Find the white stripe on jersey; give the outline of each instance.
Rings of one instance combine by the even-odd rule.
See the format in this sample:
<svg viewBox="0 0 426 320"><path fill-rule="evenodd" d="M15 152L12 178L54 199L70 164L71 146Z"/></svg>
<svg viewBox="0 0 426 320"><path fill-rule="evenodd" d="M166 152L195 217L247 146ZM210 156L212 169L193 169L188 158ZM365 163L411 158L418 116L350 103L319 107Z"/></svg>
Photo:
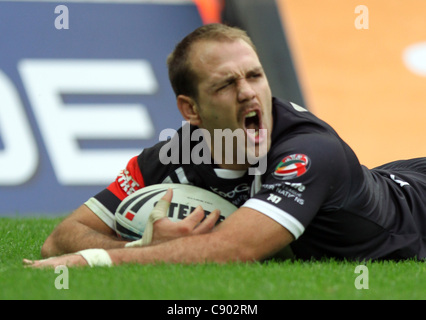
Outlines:
<svg viewBox="0 0 426 320"><path fill-rule="evenodd" d="M251 198L244 203L242 207L247 207L258 211L264 214L274 220L285 228L297 239L302 235L306 228L296 219L293 216L271 204L259 199Z"/></svg>
<svg viewBox="0 0 426 320"><path fill-rule="evenodd" d="M114 213L112 213L101 203L96 199L92 196L85 204L88 208L94 212L100 219L112 229L115 230L115 218Z"/></svg>
<svg viewBox="0 0 426 320"><path fill-rule="evenodd" d="M179 168L175 170L175 172L178 178L180 183L183 184L190 184L188 180L182 167L179 167Z"/></svg>

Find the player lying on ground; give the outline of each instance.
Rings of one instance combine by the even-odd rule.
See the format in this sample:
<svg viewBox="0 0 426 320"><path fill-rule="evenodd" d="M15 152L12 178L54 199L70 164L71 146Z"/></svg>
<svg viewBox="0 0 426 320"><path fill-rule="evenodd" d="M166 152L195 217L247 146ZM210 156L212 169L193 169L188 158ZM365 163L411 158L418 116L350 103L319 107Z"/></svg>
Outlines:
<svg viewBox="0 0 426 320"><path fill-rule="evenodd" d="M306 110L292 103L273 98L267 79L252 42L243 31L218 24L204 26L194 31L178 44L168 61L170 79L177 98L177 105L184 119L190 122L192 132L197 128L205 129L211 136L211 159L216 163L162 164L160 149L175 139L145 149L138 157L131 159L122 174L106 189L92 198L61 223L48 238L42 248L42 256L49 257L67 254L90 248L106 249L94 252L105 261L111 259L113 264L134 262L143 264L156 262L193 263L261 260L272 256L289 245L297 258L304 259L330 257L353 259L402 259L416 257L423 260L426 256L426 158L394 162L370 170L360 164L355 154L331 127ZM198 228L187 220L175 224L162 219L155 223L155 231L160 234L172 234L166 241L156 245L133 248L123 248L127 242L117 237L114 228L114 214L121 201L137 190L149 185L170 182L192 184L220 194L239 208L211 232L214 216ZM220 150L214 146L217 129L243 130L247 140L254 144L255 149L249 149L246 144L233 144L234 151L244 151L245 161L224 162L225 146ZM54 265L58 264L79 265L88 263L81 255L73 254L44 261L25 262L34 266ZM249 174L249 169L254 166L249 160L253 154L265 153L259 162L266 161L266 170L260 175ZM185 139L182 128L179 132L180 141ZM197 149L197 143L192 143L191 150ZM178 232L183 223L185 232Z"/></svg>

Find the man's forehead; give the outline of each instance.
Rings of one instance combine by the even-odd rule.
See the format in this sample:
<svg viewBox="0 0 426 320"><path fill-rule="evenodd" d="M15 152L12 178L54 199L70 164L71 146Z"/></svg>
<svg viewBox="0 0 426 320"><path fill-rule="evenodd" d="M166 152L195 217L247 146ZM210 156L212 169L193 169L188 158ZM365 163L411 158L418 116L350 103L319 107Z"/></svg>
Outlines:
<svg viewBox="0 0 426 320"><path fill-rule="evenodd" d="M248 72L255 68L260 69L262 68L256 53L250 45L243 40L237 39L238 40L231 41L203 40L195 43L192 49L190 59L191 63L194 68L194 71L208 71L210 75L218 77L229 77L234 74L235 70L232 70L232 62L237 63L241 66L243 66L247 60L245 68ZM230 69L226 68L229 61L230 63ZM208 70L210 66L215 68L212 70ZM218 69L219 66L223 66L223 69ZM213 74L210 73L214 70Z"/></svg>
<svg viewBox="0 0 426 320"><path fill-rule="evenodd" d="M229 39L225 38L223 39L203 39L199 40L194 43L193 44L191 50L192 54L195 53L204 52L208 53L209 52L213 49L220 47L222 48L230 46L239 45L246 46L252 50L256 51L251 47L252 46L242 39Z"/></svg>

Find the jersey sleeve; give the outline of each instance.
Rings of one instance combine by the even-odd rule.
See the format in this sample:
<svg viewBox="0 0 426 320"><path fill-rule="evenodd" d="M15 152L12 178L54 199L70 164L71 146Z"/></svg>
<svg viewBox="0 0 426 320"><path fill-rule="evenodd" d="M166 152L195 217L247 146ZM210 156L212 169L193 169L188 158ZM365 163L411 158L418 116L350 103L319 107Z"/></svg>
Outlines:
<svg viewBox="0 0 426 320"><path fill-rule="evenodd" d="M114 228L115 220L115 213L120 203L128 196L145 186L141 170L138 163L139 157L133 157L128 163L125 169L121 170L117 176L116 180L110 184L107 188L88 200L85 204L91 210L103 221L111 228Z"/></svg>
<svg viewBox="0 0 426 320"><path fill-rule="evenodd" d="M338 139L331 135L311 135L307 134L296 137L274 147L268 160L268 168L262 180L260 188L243 206L251 208L261 212L285 227L297 239L302 235L306 228L321 208L337 206L345 198L345 192L340 186L341 182L348 177L347 163L344 151Z"/></svg>

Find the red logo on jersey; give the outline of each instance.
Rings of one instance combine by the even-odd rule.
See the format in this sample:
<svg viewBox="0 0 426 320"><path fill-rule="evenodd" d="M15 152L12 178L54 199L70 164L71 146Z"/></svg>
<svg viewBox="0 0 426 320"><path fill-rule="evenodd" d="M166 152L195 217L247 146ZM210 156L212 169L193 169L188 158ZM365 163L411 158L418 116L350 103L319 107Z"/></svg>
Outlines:
<svg viewBox="0 0 426 320"><path fill-rule="evenodd" d="M137 183L135 179L133 178L128 170L122 170L119 174L117 180L117 181L124 192L126 192L128 196L129 195L133 194L135 191L139 189L140 185L141 184Z"/></svg>
<svg viewBox="0 0 426 320"><path fill-rule="evenodd" d="M281 180L288 180L296 178L301 176L307 172L310 166L310 159L306 155L302 154L294 154L284 158L277 166L275 169L274 176Z"/></svg>

